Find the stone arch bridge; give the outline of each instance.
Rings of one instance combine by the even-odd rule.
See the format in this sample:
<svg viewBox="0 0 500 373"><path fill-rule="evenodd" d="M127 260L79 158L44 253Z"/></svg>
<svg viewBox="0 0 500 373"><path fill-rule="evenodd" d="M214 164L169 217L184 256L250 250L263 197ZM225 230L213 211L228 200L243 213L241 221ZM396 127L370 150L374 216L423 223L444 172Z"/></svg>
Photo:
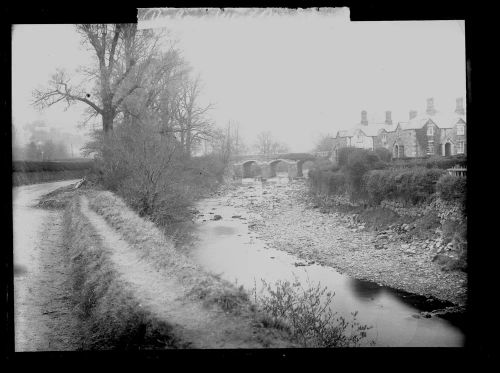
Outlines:
<svg viewBox="0 0 500 373"><path fill-rule="evenodd" d="M318 152L316 153L290 153L266 155L242 155L233 157L233 168L235 176L245 178L252 177L251 170L252 165L255 164L261 168L261 176L264 178L269 178L276 177L276 166L281 162L287 166L288 178L303 177L303 166L306 161L314 161L321 158L328 158L330 154L329 152Z"/></svg>

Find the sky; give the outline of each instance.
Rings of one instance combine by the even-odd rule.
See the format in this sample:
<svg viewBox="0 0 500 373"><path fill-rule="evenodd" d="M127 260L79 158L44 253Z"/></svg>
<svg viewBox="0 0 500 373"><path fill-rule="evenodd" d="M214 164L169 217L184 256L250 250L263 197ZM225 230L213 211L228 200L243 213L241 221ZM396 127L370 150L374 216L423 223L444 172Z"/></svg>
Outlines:
<svg viewBox="0 0 500 373"><path fill-rule="evenodd" d="M367 110L369 120L383 122L386 110L391 110L394 121L407 121L409 109L424 112L427 98L433 96L436 109L443 112L453 112L456 98L466 96L464 23L459 21L350 22L348 12L344 9L338 12L307 11L298 13L257 15L245 14L228 16L228 12L202 16L174 16L160 20L157 24L166 27L177 41L183 55L203 81L203 100L215 104L211 114L217 125L224 126L229 120L239 123L240 134L248 145L252 145L259 131L271 131L275 138L289 146L291 151L310 151L322 133L334 135L337 130L349 127L360 121L360 110ZM39 113L30 106L31 91L47 82L57 67L63 67L71 72L91 60L72 25L21 25L14 28L12 41L13 117L17 134L25 123L42 118L53 126L80 133L87 131L77 127L84 105L76 105L65 112L62 104Z"/></svg>

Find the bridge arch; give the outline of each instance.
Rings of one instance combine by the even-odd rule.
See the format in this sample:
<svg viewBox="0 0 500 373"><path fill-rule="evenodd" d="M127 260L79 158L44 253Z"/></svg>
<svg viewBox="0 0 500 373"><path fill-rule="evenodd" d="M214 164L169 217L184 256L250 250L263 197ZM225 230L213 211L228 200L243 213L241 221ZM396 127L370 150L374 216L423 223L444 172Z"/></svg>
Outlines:
<svg viewBox="0 0 500 373"><path fill-rule="evenodd" d="M290 175L290 166L294 164L295 162L285 159L278 158L280 159L275 159L269 162L269 176L267 177L275 177L277 176L276 169L277 165L281 162L287 165L287 172L289 177Z"/></svg>
<svg viewBox="0 0 500 373"><path fill-rule="evenodd" d="M297 176L299 177L303 177L303 166L305 163L310 161L313 162L315 161L315 158L311 157L311 158L302 159L298 161L297 162Z"/></svg>
<svg viewBox="0 0 500 373"><path fill-rule="evenodd" d="M243 178L248 178L253 177L251 170L252 164L259 166L259 162L256 160L248 160L241 163L241 165L243 170L242 175Z"/></svg>

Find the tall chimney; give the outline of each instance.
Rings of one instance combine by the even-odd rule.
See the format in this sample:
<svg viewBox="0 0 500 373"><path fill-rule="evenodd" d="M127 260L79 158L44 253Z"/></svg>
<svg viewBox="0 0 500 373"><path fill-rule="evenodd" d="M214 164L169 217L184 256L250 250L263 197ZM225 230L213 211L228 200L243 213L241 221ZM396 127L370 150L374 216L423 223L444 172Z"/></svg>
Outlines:
<svg viewBox="0 0 500 373"><path fill-rule="evenodd" d="M456 99L456 108L455 113L459 115L465 115L465 111L463 103L463 98L461 97Z"/></svg>
<svg viewBox="0 0 500 373"><path fill-rule="evenodd" d="M417 111L415 110L410 110L409 114L409 118L410 120L416 117L417 115Z"/></svg>
<svg viewBox="0 0 500 373"><path fill-rule="evenodd" d="M362 111L361 112L361 124L364 125L368 125L367 112L368 111L364 110Z"/></svg>
<svg viewBox="0 0 500 373"><path fill-rule="evenodd" d="M391 111L386 111L385 114L386 112L386 116L385 123L387 125L392 125Z"/></svg>
<svg viewBox="0 0 500 373"><path fill-rule="evenodd" d="M427 100L427 104L426 113L429 115L433 115L437 112L436 111L434 107L434 99L432 98L428 98Z"/></svg>

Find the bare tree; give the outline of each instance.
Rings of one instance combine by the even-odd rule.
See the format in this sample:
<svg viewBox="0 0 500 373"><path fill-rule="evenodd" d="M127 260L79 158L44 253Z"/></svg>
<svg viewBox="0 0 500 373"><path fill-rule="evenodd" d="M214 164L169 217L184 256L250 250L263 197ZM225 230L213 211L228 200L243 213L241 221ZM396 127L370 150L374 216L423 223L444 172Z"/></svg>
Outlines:
<svg viewBox="0 0 500 373"><path fill-rule="evenodd" d="M191 156L194 147L198 145L203 140L210 140L213 136L213 124L207 116L208 112L213 108L212 103L205 106L200 106L198 102L201 89L199 76L192 80L186 75L182 81L177 104L174 108L176 125L174 131L178 133L185 153L187 157Z"/></svg>
<svg viewBox="0 0 500 373"><path fill-rule="evenodd" d="M288 152L288 146L275 140L271 132L269 131L260 132L257 136L257 140L255 146L255 147L259 154L267 155Z"/></svg>
<svg viewBox="0 0 500 373"><path fill-rule="evenodd" d="M30 141L25 147L25 157L27 160L31 160L35 161L37 160L41 160L42 156L42 155L41 151L37 145L34 141Z"/></svg>
<svg viewBox="0 0 500 373"><path fill-rule="evenodd" d="M144 76L144 89L138 90L126 98L123 105L123 122L134 122L143 125L147 122L156 124L158 131L162 134L168 133L173 127L175 123L175 109L177 108L182 78L183 75L189 73L189 67L183 60L176 49L172 48L170 50L153 59L147 72Z"/></svg>
<svg viewBox="0 0 500 373"><path fill-rule="evenodd" d="M319 137L318 141L316 143L313 151L318 152L327 151L331 151L333 146L333 139L331 135L327 134L320 134Z"/></svg>
<svg viewBox="0 0 500 373"><path fill-rule="evenodd" d="M33 103L36 107L43 108L51 106L60 102L65 102L68 106L80 102L88 106L89 119L95 116L101 116L103 132L107 134L113 130L113 121L121 110L121 106L125 98L141 87L143 73L147 68L156 49L157 39L150 31L138 31L136 24L82 24L77 26L77 32L82 36L83 42L88 48L94 52L97 62L97 68L82 68L82 72L97 85L91 90L86 89L80 84L73 84L72 79L62 70L58 70L52 77L46 89L33 91L34 99Z"/></svg>
<svg viewBox="0 0 500 373"><path fill-rule="evenodd" d="M229 121L225 128L218 128L214 131L214 135L210 142L211 149L211 153L216 155L224 164L227 164L233 155L242 154L246 149L245 145L239 135L239 127L237 123Z"/></svg>

